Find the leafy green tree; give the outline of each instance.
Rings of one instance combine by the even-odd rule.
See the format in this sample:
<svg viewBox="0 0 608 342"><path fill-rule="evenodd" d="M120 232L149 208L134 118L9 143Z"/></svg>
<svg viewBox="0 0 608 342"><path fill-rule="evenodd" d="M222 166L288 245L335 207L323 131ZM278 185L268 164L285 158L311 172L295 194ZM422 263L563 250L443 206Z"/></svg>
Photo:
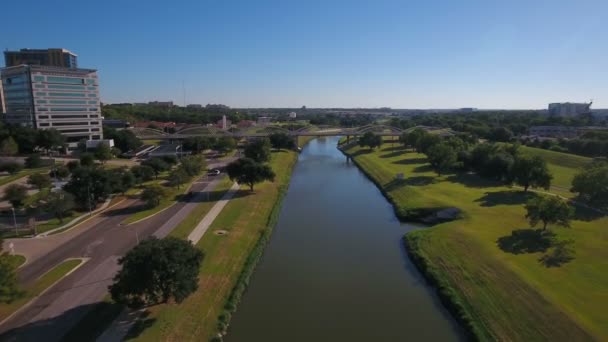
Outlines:
<svg viewBox="0 0 608 342"><path fill-rule="evenodd" d="M112 187L108 171L98 167L79 167L72 172L72 176L69 181L64 187L64 190L72 194L74 197L77 204L84 208L88 207L89 203L93 207L99 202L105 200L112 192Z"/></svg>
<svg viewBox="0 0 608 342"><path fill-rule="evenodd" d="M496 127L491 130L490 133L489 139L493 141L502 142L508 142L512 140L513 138L513 132L508 129L509 128L501 127Z"/></svg>
<svg viewBox="0 0 608 342"><path fill-rule="evenodd" d="M70 160L66 165L66 166L70 173L71 173L76 169L81 167L80 161L78 160Z"/></svg>
<svg viewBox="0 0 608 342"><path fill-rule="evenodd" d="M244 154L246 158L249 158L257 162L262 163L270 161L271 157L271 144L268 138L263 138L251 142L247 144L244 150Z"/></svg>
<svg viewBox="0 0 608 342"><path fill-rule="evenodd" d="M106 171L108 175L110 185L112 193L119 193L123 194L127 191L134 185L135 181L135 177L132 172L126 168L119 168Z"/></svg>
<svg viewBox="0 0 608 342"><path fill-rule="evenodd" d="M200 156L186 156L181 159L181 163L180 168L182 168L189 177L193 177L199 175L206 166L204 158Z"/></svg>
<svg viewBox="0 0 608 342"><path fill-rule="evenodd" d="M115 302L134 308L161 303L166 303L173 298L179 304L198 288L198 278L200 266L204 257L203 252L196 248L188 241L172 237L159 239L152 237L143 241L118 261L122 268L114 278L114 282L109 288L112 297Z"/></svg>
<svg viewBox="0 0 608 342"><path fill-rule="evenodd" d="M57 130L52 128L50 129L37 130L36 145L39 147L47 151L47 153L50 151L55 150L62 147L65 143L65 137Z"/></svg>
<svg viewBox="0 0 608 342"><path fill-rule="evenodd" d="M68 192L62 191L58 191L56 192L50 192L44 200L44 207L45 211L52 213L55 217L59 219L60 223L62 223L65 216L67 216L70 212L75 207L74 196Z"/></svg>
<svg viewBox="0 0 608 342"><path fill-rule="evenodd" d="M99 143L94 153L95 158L105 164L105 162L112 159L113 158L113 154L112 149L107 143L103 142Z"/></svg>
<svg viewBox="0 0 608 342"><path fill-rule="evenodd" d="M156 178L158 178L159 174L170 169L170 165L161 159L154 157L156 158L152 158L148 159L141 163L141 165L147 166L153 169Z"/></svg>
<svg viewBox="0 0 608 342"><path fill-rule="evenodd" d="M527 191L529 187L540 187L548 190L551 184L552 176L544 159L538 156L531 157L525 156L519 156L515 161L513 165L510 177L512 181L519 185L524 187L524 191Z"/></svg>
<svg viewBox="0 0 608 342"><path fill-rule="evenodd" d="M3 200L10 202L14 208L18 208L22 207L27 197L27 189L25 186L18 184L11 184L5 188Z"/></svg>
<svg viewBox="0 0 608 342"><path fill-rule="evenodd" d="M95 165L95 158L93 154L89 153L82 153L80 157L79 165L83 167L90 167Z"/></svg>
<svg viewBox="0 0 608 342"><path fill-rule="evenodd" d="M116 147L122 151L126 152L134 150L142 146L143 144L141 140L135 136L133 132L129 130L117 130L113 128L109 127L103 127L103 131L105 139L113 139Z"/></svg>
<svg viewBox="0 0 608 342"><path fill-rule="evenodd" d="M148 208L153 208L159 205L161 200L166 194L165 189L160 186L161 185L153 184L144 189L141 194L141 200L143 200Z"/></svg>
<svg viewBox="0 0 608 342"><path fill-rule="evenodd" d="M170 185L178 188L178 189L190 179L190 175L185 171L183 167L178 167L178 168L172 171L169 176L168 179Z"/></svg>
<svg viewBox="0 0 608 342"><path fill-rule="evenodd" d="M573 208L568 205L565 201L556 196L540 196L534 198L527 203L525 207L527 211L526 217L534 228L539 222L543 222L543 230L546 230L548 224L555 224L560 226L569 227L570 225L570 220L573 215Z"/></svg>
<svg viewBox="0 0 608 342"><path fill-rule="evenodd" d="M21 164L14 162L7 162L0 164L0 171L7 172L12 175L17 173L23 169L23 167Z"/></svg>
<svg viewBox="0 0 608 342"><path fill-rule="evenodd" d="M575 176L572 182L572 186L571 191L579 194L579 197L592 204L602 206L608 205L608 164L598 164L586 168L576 175Z"/></svg>
<svg viewBox="0 0 608 342"><path fill-rule="evenodd" d="M217 141L214 147L217 151L217 152L222 154L225 155L230 152L236 149L237 144L234 138L230 137L220 137Z"/></svg>
<svg viewBox="0 0 608 342"><path fill-rule="evenodd" d="M38 130L31 127L17 125L11 127L11 135L16 142L19 148L19 153L23 154L32 153L37 145L36 141L37 141Z"/></svg>
<svg viewBox="0 0 608 342"><path fill-rule="evenodd" d="M19 151L18 145L17 144L13 138L9 136L0 142L0 155L7 156L12 156L16 155Z"/></svg>
<svg viewBox="0 0 608 342"><path fill-rule="evenodd" d="M295 147L295 143L293 139L289 135L285 133L280 132L278 133L274 133L269 136L270 144L271 142L272 147L280 151L280 150L285 149L292 149Z"/></svg>
<svg viewBox="0 0 608 342"><path fill-rule="evenodd" d="M0 252L0 302L7 304L12 302L16 299L22 296L25 293L19 289L17 277L16 266L9 256L6 252ZM0 249L2 245L2 241L0 239Z"/></svg>
<svg viewBox="0 0 608 342"><path fill-rule="evenodd" d="M49 175L45 173L35 173L31 175L30 175L28 179L28 184L34 186L39 190L41 190L45 188L51 187L52 183L52 181Z"/></svg>
<svg viewBox="0 0 608 342"><path fill-rule="evenodd" d="M358 143L360 147L364 147L366 146L370 149L372 150L382 145L382 137L379 135L375 134L372 132L366 132L360 137L359 138Z"/></svg>
<svg viewBox="0 0 608 342"><path fill-rule="evenodd" d="M427 133L427 134L421 136L416 142L416 148L417 152L426 154L429 149L433 146L442 142L442 139L438 135L432 134Z"/></svg>
<svg viewBox="0 0 608 342"><path fill-rule="evenodd" d="M418 142L425 136L429 135L429 133L423 129L417 128L408 133L405 139L406 142L407 140L408 145L412 147L416 150L416 152L420 153L423 152L418 149Z"/></svg>
<svg viewBox="0 0 608 342"><path fill-rule="evenodd" d="M152 180L154 178L155 174L154 169L153 170L150 166L144 165L136 165L131 168L131 171L135 178L135 182L139 184L140 183Z"/></svg>
<svg viewBox="0 0 608 342"><path fill-rule="evenodd" d="M58 166L57 166L50 172L50 176L53 177L55 177L62 180L68 177L69 177L70 173L69 169L66 166L60 165Z"/></svg>
<svg viewBox="0 0 608 342"><path fill-rule="evenodd" d="M241 158L229 164L226 168L226 170L231 180L236 181L241 184L248 184L252 192L254 189L254 185L267 180L270 181L274 181L275 175L271 167L266 164L259 163L252 159L248 158Z"/></svg>
<svg viewBox="0 0 608 342"><path fill-rule="evenodd" d="M439 176L454 167L457 160L457 154L455 150L450 146L445 143L440 143L430 147L427 152L427 157L431 165L436 172Z"/></svg>
<svg viewBox="0 0 608 342"><path fill-rule="evenodd" d="M186 138L183 142L182 147L183 145L184 150L191 151L196 154L203 152L205 150L213 148L216 143L215 139L207 137L196 136L194 137Z"/></svg>
<svg viewBox="0 0 608 342"><path fill-rule="evenodd" d="M490 157L490 159L486 161L482 169L479 171L480 175L498 180L508 180L514 163L514 158L510 154L502 152L498 152Z"/></svg>
<svg viewBox="0 0 608 342"><path fill-rule="evenodd" d="M39 154L32 154L25 159L25 167L28 168L32 169L33 168L38 168L42 166L43 164L42 158L41 158Z"/></svg>

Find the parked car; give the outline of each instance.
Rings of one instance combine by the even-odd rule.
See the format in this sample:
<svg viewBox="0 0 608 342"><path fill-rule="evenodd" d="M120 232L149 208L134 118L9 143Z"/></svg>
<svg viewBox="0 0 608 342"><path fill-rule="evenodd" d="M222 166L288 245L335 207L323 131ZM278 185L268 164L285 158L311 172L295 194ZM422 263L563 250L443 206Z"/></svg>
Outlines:
<svg viewBox="0 0 608 342"><path fill-rule="evenodd" d="M220 170L214 169L213 170L209 170L207 173L208 176L216 176L220 174L221 173Z"/></svg>

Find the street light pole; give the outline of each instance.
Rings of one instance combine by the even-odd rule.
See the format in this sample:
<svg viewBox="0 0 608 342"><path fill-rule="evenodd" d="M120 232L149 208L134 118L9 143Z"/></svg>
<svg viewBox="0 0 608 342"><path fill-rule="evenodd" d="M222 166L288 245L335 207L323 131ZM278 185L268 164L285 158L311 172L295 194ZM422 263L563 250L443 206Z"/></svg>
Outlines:
<svg viewBox="0 0 608 342"><path fill-rule="evenodd" d="M16 220L15 209L14 207L10 208L12 209L13 219L15 231L15 237L18 237L18 232Z"/></svg>

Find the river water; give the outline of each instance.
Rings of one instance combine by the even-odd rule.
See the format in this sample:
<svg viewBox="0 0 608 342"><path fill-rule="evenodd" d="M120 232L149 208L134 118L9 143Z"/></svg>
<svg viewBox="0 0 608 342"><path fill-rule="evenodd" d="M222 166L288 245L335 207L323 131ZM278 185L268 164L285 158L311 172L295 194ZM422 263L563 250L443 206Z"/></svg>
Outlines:
<svg viewBox="0 0 608 342"><path fill-rule="evenodd" d="M411 225L400 223L394 214L391 206L372 182L335 147L339 138L320 138L310 142L300 155L292 176L290 186L271 240L233 319L225 340L230 342L249 341L281 342L296 341L439 341L463 340L461 332L407 256L402 243L403 234L415 228Z"/></svg>

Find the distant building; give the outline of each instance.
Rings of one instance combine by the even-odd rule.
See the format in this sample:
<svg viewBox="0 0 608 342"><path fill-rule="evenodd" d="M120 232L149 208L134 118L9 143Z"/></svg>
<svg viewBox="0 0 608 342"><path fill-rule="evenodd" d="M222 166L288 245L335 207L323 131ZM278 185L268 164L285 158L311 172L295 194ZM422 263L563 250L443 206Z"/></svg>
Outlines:
<svg viewBox="0 0 608 342"><path fill-rule="evenodd" d="M3 114L5 112L4 101L4 95L3 91L2 82L0 82L0 114Z"/></svg>
<svg viewBox="0 0 608 342"><path fill-rule="evenodd" d="M201 109L202 107L202 105L200 104L190 104L186 106L187 108L194 109Z"/></svg>
<svg viewBox="0 0 608 342"><path fill-rule="evenodd" d="M564 103L550 103L548 106L548 110L549 114L555 116L570 117L579 115L584 114L588 114L591 112L590 108L593 102L587 103L576 103L566 102Z"/></svg>
<svg viewBox="0 0 608 342"><path fill-rule="evenodd" d="M102 129L98 79L96 70L34 65L19 65L0 69L0 76L3 90L5 113L2 118L8 123L33 127L37 129L47 129L54 128L61 132L66 138L69 150L75 150L80 140L103 140Z"/></svg>
<svg viewBox="0 0 608 342"><path fill-rule="evenodd" d="M148 102L148 105L156 107L170 108L174 106L174 103L171 101L150 101L152 102Z"/></svg>
<svg viewBox="0 0 608 342"><path fill-rule="evenodd" d="M214 112L226 112L230 110L230 107L226 105L220 104L207 104L205 107L206 110Z"/></svg>
<svg viewBox="0 0 608 342"><path fill-rule="evenodd" d="M251 120L242 120L238 122L237 125L240 128L247 128L256 126L256 122Z"/></svg>
<svg viewBox="0 0 608 342"><path fill-rule="evenodd" d="M477 111L477 108L470 107L466 107L464 108L460 108L459 111L461 112L468 113Z"/></svg>
<svg viewBox="0 0 608 342"><path fill-rule="evenodd" d="M297 113L295 112L291 112L288 114L290 119L296 119L297 117Z"/></svg>
<svg viewBox="0 0 608 342"><path fill-rule="evenodd" d="M262 116L257 118L257 123L258 125L263 126L267 125L271 123L271 117Z"/></svg>
<svg viewBox="0 0 608 342"><path fill-rule="evenodd" d="M221 119L217 122L217 127L223 130L226 130L230 128L232 124L230 120L227 119L226 115L223 115Z"/></svg>
<svg viewBox="0 0 608 342"><path fill-rule="evenodd" d="M50 48L48 49L22 49L18 51L5 51L4 54L6 67L18 66L24 64L31 65L51 66L69 68L77 68L77 55L65 49L57 48Z"/></svg>

